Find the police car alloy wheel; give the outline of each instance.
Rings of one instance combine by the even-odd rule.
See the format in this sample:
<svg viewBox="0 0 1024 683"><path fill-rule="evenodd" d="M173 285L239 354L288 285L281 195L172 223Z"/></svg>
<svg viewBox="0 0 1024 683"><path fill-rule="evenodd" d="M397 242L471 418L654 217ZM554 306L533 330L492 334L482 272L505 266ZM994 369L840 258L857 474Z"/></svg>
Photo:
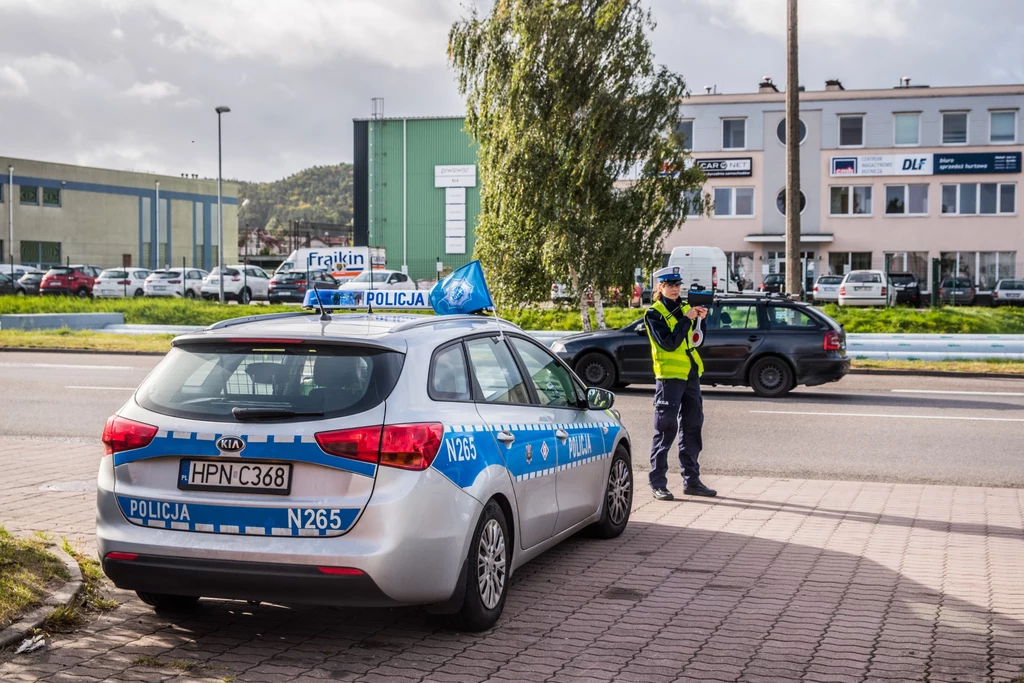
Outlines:
<svg viewBox="0 0 1024 683"><path fill-rule="evenodd" d="M623 447L618 447L610 467L607 484L606 494L601 519L593 527L593 532L597 537L607 539L619 536L624 530L628 522L630 514L634 487L631 463L628 454Z"/></svg>
<svg viewBox="0 0 1024 683"><path fill-rule="evenodd" d="M473 538L468 559L469 570L467 574L464 600L460 610L448 620L455 629L474 632L486 630L494 625L502 613L508 589L509 549L507 524L504 513L495 501L491 500L485 507Z"/></svg>

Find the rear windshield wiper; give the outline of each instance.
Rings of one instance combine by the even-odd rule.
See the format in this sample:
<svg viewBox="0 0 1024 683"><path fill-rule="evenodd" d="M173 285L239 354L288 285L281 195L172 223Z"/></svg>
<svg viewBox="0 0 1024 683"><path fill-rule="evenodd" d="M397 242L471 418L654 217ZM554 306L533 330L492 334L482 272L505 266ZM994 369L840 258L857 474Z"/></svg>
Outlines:
<svg viewBox="0 0 1024 683"><path fill-rule="evenodd" d="M325 414L321 411L312 411L306 412L296 411L286 408L252 408L236 407L231 410L233 417L240 421L267 419L277 419L297 417L321 417Z"/></svg>

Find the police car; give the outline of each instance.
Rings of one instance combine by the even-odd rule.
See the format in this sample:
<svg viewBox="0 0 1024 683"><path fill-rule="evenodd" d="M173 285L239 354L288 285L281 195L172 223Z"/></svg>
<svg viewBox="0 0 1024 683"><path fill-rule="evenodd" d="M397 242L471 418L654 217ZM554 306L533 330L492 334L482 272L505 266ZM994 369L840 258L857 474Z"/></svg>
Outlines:
<svg viewBox="0 0 1024 683"><path fill-rule="evenodd" d="M620 535L629 518L633 487L629 437L612 408L613 394L585 387L569 368L515 325L480 315L425 315L327 314L320 315L297 312L226 321L173 341L173 348L105 427L98 483L97 541L104 571L118 587L132 590L156 609L183 609L204 597L325 605L388 606L425 604L463 630L481 630L492 626L501 615L512 573L533 557L587 527L604 539ZM375 295L423 298L425 291Z"/></svg>

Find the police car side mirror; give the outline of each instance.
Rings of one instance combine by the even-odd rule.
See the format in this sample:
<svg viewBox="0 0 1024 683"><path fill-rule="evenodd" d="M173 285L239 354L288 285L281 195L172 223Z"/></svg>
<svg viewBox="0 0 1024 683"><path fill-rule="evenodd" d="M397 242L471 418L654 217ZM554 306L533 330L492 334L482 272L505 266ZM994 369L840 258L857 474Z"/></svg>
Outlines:
<svg viewBox="0 0 1024 683"><path fill-rule="evenodd" d="M598 388L588 388L588 408L591 410L606 410L611 408L614 402L614 394L610 391Z"/></svg>

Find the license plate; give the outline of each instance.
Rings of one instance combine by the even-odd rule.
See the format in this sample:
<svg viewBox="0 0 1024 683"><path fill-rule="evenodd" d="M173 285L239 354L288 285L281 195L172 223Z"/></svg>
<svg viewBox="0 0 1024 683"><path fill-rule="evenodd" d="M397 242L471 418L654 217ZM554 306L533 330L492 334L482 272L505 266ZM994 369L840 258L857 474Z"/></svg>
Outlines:
<svg viewBox="0 0 1024 683"><path fill-rule="evenodd" d="M58 288L62 286L60 283L56 283L50 282L52 283L47 283L47 286L53 288Z"/></svg>
<svg viewBox="0 0 1024 683"><path fill-rule="evenodd" d="M151 288L155 291L165 291L167 287L163 286L156 285Z"/></svg>
<svg viewBox="0 0 1024 683"><path fill-rule="evenodd" d="M182 459L179 467L178 488L185 490L202 490L226 492L238 492L286 495L290 493L292 465L288 463L230 460L204 460Z"/></svg>
<svg viewBox="0 0 1024 683"><path fill-rule="evenodd" d="M855 286L854 289L856 291L867 291L871 289L871 287L869 286Z"/></svg>
<svg viewBox="0 0 1024 683"><path fill-rule="evenodd" d="M1022 294L1018 293L1005 293L1004 296L1008 298L1020 298Z"/></svg>

